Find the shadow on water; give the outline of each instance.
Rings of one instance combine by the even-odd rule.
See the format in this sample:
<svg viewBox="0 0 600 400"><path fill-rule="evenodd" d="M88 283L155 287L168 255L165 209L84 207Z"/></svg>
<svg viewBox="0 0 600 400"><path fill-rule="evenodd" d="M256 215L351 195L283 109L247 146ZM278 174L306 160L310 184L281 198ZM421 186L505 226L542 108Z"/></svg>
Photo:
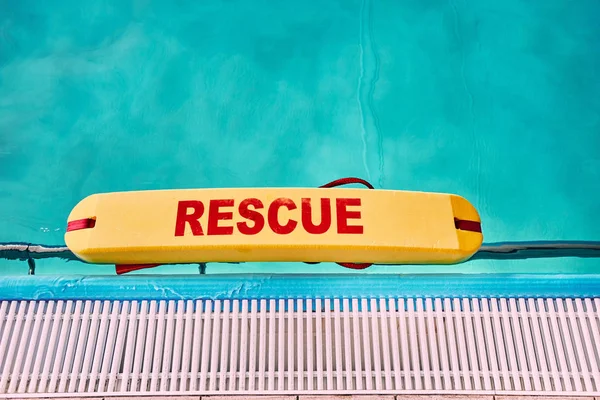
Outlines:
<svg viewBox="0 0 600 400"><path fill-rule="evenodd" d="M529 242L506 242L490 243L484 244L470 260L508 260L538 258L577 257L580 258L600 258L600 241L531 241Z"/></svg>

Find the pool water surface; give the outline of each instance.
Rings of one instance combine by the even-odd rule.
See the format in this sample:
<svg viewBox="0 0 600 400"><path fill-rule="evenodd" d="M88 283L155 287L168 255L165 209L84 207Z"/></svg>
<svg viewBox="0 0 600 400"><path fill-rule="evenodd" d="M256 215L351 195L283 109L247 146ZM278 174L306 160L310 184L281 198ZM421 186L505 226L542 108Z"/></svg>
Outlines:
<svg viewBox="0 0 600 400"><path fill-rule="evenodd" d="M91 193L132 190L219 187L315 187L340 177L355 176L367 179L377 188L457 193L472 202L481 214L485 243L545 240L600 240L598 219L600 188L600 59L600 3L594 0L527 2L518 1L414 0L352 0L276 2L257 0L63 2L59 4L29 1L0 2L0 241L63 245L67 215L77 202ZM363 273L505 273L599 273L600 258L564 258L513 260L477 260L454 266L374 266ZM206 273L251 272L300 272L355 273L332 264L209 264ZM37 261L37 274L113 273L112 268L51 259ZM2 274L27 274L27 263L0 259ZM198 265L158 267L152 273L198 273Z"/></svg>

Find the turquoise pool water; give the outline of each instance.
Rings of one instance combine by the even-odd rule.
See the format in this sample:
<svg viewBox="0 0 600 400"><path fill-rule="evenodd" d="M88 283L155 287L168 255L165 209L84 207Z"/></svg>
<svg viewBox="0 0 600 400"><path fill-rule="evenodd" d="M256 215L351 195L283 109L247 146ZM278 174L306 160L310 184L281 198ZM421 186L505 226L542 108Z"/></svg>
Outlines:
<svg viewBox="0 0 600 400"><path fill-rule="evenodd" d="M59 4L30 1L0 3L0 242L62 243L68 213L80 199L94 192L175 188L266 186L316 186L340 177L358 176L369 180L378 188L448 192L461 194L476 205L481 214L486 242L533 240L600 240L600 26L598 1L420 1L356 0L267 2L259 0L187 1L64 1ZM478 260L455 266L372 267L364 273L395 272L485 272L600 273L600 259L563 258L502 261ZM206 272L350 272L333 264L252 264L242 265L210 264ZM53 260L38 261L37 274L112 273L112 268ZM1 274L26 274L27 263L0 259ZM197 266L159 267L153 273L197 273Z"/></svg>

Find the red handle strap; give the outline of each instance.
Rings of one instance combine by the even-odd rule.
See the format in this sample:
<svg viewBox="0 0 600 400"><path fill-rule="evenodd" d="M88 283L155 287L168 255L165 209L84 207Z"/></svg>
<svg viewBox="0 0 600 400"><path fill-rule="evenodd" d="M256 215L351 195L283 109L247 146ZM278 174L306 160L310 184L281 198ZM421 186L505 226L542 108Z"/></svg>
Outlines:
<svg viewBox="0 0 600 400"><path fill-rule="evenodd" d="M365 186L370 189L374 189L373 185L364 179L352 177L347 177L349 178L341 178L320 186L320 188L329 188L350 184L361 184Z"/></svg>
<svg viewBox="0 0 600 400"><path fill-rule="evenodd" d="M331 188L344 185L351 184L361 184L365 186L369 189L374 189L373 185L364 179L352 177L345 178L341 178L320 186L320 188ZM337 264L346 268L358 270L366 269L372 265L372 263L337 263ZM318 264L316 263L309 263L312 264Z"/></svg>

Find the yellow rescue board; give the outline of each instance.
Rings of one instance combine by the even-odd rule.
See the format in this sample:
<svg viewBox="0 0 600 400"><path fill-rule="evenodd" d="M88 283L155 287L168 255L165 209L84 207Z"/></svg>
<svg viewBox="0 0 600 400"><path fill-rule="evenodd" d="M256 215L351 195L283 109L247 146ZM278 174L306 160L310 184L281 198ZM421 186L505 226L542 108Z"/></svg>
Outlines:
<svg viewBox="0 0 600 400"><path fill-rule="evenodd" d="M276 261L405 264L451 264L466 260L478 250L483 240L478 212L466 199L452 194L340 188L241 188L235 189L161 190L94 194L82 200L70 213L65 238L67 246L78 258L91 263L125 264Z"/></svg>

